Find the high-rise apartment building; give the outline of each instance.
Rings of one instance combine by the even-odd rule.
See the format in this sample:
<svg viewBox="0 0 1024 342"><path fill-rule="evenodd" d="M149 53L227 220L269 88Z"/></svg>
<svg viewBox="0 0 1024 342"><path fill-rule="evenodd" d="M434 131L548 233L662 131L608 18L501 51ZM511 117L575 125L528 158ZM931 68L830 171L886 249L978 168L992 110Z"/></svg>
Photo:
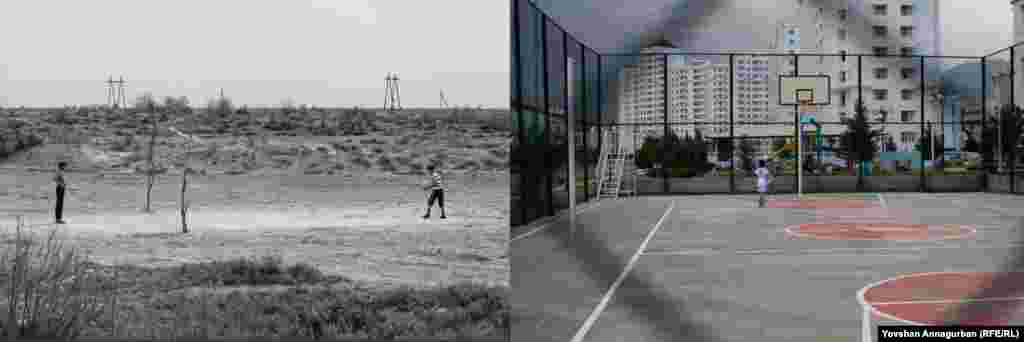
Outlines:
<svg viewBox="0 0 1024 342"><path fill-rule="evenodd" d="M799 28L803 35L798 48L800 53L860 54L885 55L940 55L942 42L939 20L939 0L857 0L826 2L816 1L812 6L808 0L793 0L794 13L783 21L789 27ZM894 124L901 122L915 122L921 120L920 59L866 56L814 57L800 57L798 64L798 74L827 74L832 78L831 106L819 109L819 121L833 122L852 117L858 98L863 99L869 119L877 119L883 112L887 117L886 134L894 140L901 150L909 150L920 136L920 126ZM941 107L926 89L925 94L925 121L936 122L941 119ZM930 80L937 78L942 69L940 59L926 59L925 64ZM788 75L794 72L793 62L779 69ZM786 40L785 32L780 32L777 39ZM834 134L830 129L826 125L824 134ZM780 43L778 50L787 51ZM952 113L945 113L947 119ZM841 130L842 126L831 129Z"/></svg>
<svg viewBox="0 0 1024 342"><path fill-rule="evenodd" d="M900 124L921 120L920 58L833 56L770 57L736 55L733 104L736 136L783 136L792 134L792 128L784 125L745 125L744 122L790 122L794 114L792 106L778 106L778 76L797 73L803 75L829 75L831 79L831 105L818 108L817 121L822 122L837 122L853 116L857 98L863 98L870 119L875 119L884 112L889 123L885 130L902 150L909 150L920 136L920 125ZM774 38L767 51L750 48L736 49L737 53L748 52L843 54L940 55L942 42L939 27L939 0L844 0L836 1L784 0L778 5L793 8L789 14L782 14L772 31ZM710 124L671 126L677 135L692 134L698 127L706 138L729 136L729 67L727 56L674 56L669 58L669 103L668 122L706 122ZM637 135L662 135L664 118L663 89L664 58L656 55L645 55L623 69L619 77L619 121L636 125ZM940 121L941 107L927 90L925 96L925 121ZM938 77L942 59L925 59L929 81ZM670 43L660 42L645 49L642 53L679 52ZM837 135L846 128L841 125L827 125L822 129L825 135Z"/></svg>
<svg viewBox="0 0 1024 342"><path fill-rule="evenodd" d="M723 137L729 135L730 77L728 58L724 56L693 56L673 55L668 57L668 121L675 134L680 136L693 135L698 128L704 137ZM637 126L636 132L643 136L649 135L658 136L663 135L664 113L665 56L659 55L642 55L636 63L624 67L620 76L619 121ZM738 56L734 58L735 72L733 104L736 122L764 120L769 110L769 58L757 56ZM666 53L677 52L670 46L651 46L641 53Z"/></svg>
<svg viewBox="0 0 1024 342"><path fill-rule="evenodd" d="M1013 44L1024 42L1024 0L1012 0L1011 2L1013 17ZM1015 71L1024 69L1019 69L1024 67L1024 45L1016 48L1014 52L1017 60L1014 66L1015 70L1014 84L1014 96L1015 102L1019 103L1022 101L1015 100L1024 94L1024 72Z"/></svg>

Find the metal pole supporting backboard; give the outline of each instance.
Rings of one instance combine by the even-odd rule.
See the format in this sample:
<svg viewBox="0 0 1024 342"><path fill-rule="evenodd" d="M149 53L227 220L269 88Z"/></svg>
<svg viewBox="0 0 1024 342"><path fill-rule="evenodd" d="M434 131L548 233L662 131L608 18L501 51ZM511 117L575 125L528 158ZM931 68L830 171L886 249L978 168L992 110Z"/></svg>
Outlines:
<svg viewBox="0 0 1024 342"><path fill-rule="evenodd" d="M798 199L802 197L802 174L801 170L802 162L801 154L802 150L801 140L801 128L800 124L799 101L793 101L796 103L795 108L795 120L797 150L795 154L797 161L796 169L797 177L797 188L796 190ZM799 59L796 54L792 55L794 67L794 75L799 75ZM796 97L797 93L794 93L794 97ZM783 166L783 173L785 169Z"/></svg>
<svg viewBox="0 0 1024 342"><path fill-rule="evenodd" d="M814 100L814 96L813 89L797 89L795 96L800 104L798 108L798 123L796 133L797 131L797 150L796 154L797 162L797 173L798 177L797 182L797 193L798 197L802 196L803 180L803 151L802 147L803 133L803 118L801 117L805 110L810 107ZM801 100L799 93L808 91L811 95L809 100Z"/></svg>

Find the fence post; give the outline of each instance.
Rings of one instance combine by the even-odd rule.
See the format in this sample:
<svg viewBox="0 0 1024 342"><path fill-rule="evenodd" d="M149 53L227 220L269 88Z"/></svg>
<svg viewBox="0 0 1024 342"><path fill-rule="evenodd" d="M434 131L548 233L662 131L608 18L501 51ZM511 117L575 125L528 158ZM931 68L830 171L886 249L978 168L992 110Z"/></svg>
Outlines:
<svg viewBox="0 0 1024 342"><path fill-rule="evenodd" d="M549 87L548 52L547 35L548 19L547 15L542 13L541 44L541 57L543 81L543 98L544 108L541 109L544 116L544 125L543 144L546 150L551 147L551 129ZM544 187L546 216L553 216L555 212L554 201L552 171L551 167L552 163L550 154L545 153L543 170L544 172L544 180L542 183Z"/></svg>
<svg viewBox="0 0 1024 342"><path fill-rule="evenodd" d="M561 91L562 99L561 107L566 120L567 158L567 189L570 232L572 237L575 233L576 229L575 225L576 207L576 176L575 172L576 166L576 148L575 139L576 119L574 115L574 108L570 108L570 95L568 91L571 80L569 78L569 63L568 42L569 36L567 32L562 31L563 38L562 43L563 82Z"/></svg>
<svg viewBox="0 0 1024 342"><path fill-rule="evenodd" d="M730 132L728 146L730 146L729 163L731 171L729 176L730 188L730 193L736 193L736 181L735 177L736 169L736 165L734 165L736 144L735 146L734 121L734 87L735 73L734 54L729 54L729 61L730 74L729 79L729 116L730 123L729 132Z"/></svg>
<svg viewBox="0 0 1024 342"><path fill-rule="evenodd" d="M920 163L920 176L919 174L920 188L920 192L928 192L925 163L925 142L928 142L929 146L934 143L931 136L925 137L925 94L926 90L925 85L925 57L921 56L919 63L920 73L919 77L920 81L920 139L921 143L919 147Z"/></svg>
<svg viewBox="0 0 1024 342"><path fill-rule="evenodd" d="M592 111L588 97L588 91L589 86L587 74L586 53L585 47L582 43L578 43L579 45L581 70L583 71L580 76L582 81L583 87L580 88L582 100L577 102L579 108L583 108L582 113L584 119L581 125L584 154L583 155L583 177L584 202L589 202L590 198L589 188L590 184L589 175L590 156L589 141L589 124L586 119Z"/></svg>
<svg viewBox="0 0 1024 342"><path fill-rule="evenodd" d="M668 82L669 54L662 54L664 66L662 75L663 81L663 114L664 136L662 140L667 143L670 131L668 121L669 113L668 98L669 94L668 87L669 82ZM666 153L662 153L662 167L665 171L663 175L663 190L666 194L670 192L670 180L669 178L671 171L667 162Z"/></svg>
<svg viewBox="0 0 1024 342"><path fill-rule="evenodd" d="M604 105L602 97L603 93L602 55L595 53L597 56L597 108L597 136L598 142L597 150L599 154L598 160L600 160L600 154L603 153L603 137L605 128L604 125ZM602 180L600 176L603 171L600 168L596 170L596 175L599 182ZM595 198L600 198L600 193L596 193Z"/></svg>
<svg viewBox="0 0 1024 342"><path fill-rule="evenodd" d="M979 144L977 144L978 149L981 158L979 167L978 168L981 172L982 191L987 192L991 191L989 183L989 176L987 168L988 162L987 158L985 157L984 150L981 146L985 146L985 135L988 98L989 99L987 88L988 69L987 66L987 57L982 57L981 60L982 75L981 84L982 93L981 98L981 118Z"/></svg>
<svg viewBox="0 0 1024 342"><path fill-rule="evenodd" d="M863 66L862 59L863 55L858 55L857 61L858 77L858 98L855 106L864 106L865 115L867 115L867 106L863 99L863 90L862 73ZM856 189L859 193L864 191L864 180L863 176L864 170L864 166L863 162L858 160L857 163L857 180Z"/></svg>
<svg viewBox="0 0 1024 342"><path fill-rule="evenodd" d="M523 148L527 143L525 125L522 110L523 106L522 63L522 55L520 39L520 0L513 0L513 44L514 54L513 61L516 71L514 76L516 81L515 98L513 104L513 108L518 124L516 133L518 140L519 153L522 153ZM511 220L514 222L519 222L524 223L528 221L527 215L527 211L524 199L526 195L525 191L527 182L523 182L523 174L524 168L528 168L533 163L527 163L527 165L512 166L519 169L518 175L511 175L520 178L515 183L520 188L511 190L519 193L519 198L517 212L511 215L519 215L519 220ZM517 158L513 160L521 160L523 159Z"/></svg>
<svg viewBox="0 0 1024 342"><path fill-rule="evenodd" d="M1010 107L1011 111L1008 112L1014 120L1012 125L1017 125L1018 115L1019 115L1015 101L1015 85L1016 81L1015 70L1015 66L1016 62L1015 57L1015 47L1010 47L1010 76L1009 87ZM1008 154L1009 180L1009 192L1012 194L1016 193L1015 171L1017 162L1015 152L1019 137L1014 137L1010 142L1009 150ZM1000 116L1000 121L1007 119ZM1021 132L1014 132L1019 134Z"/></svg>

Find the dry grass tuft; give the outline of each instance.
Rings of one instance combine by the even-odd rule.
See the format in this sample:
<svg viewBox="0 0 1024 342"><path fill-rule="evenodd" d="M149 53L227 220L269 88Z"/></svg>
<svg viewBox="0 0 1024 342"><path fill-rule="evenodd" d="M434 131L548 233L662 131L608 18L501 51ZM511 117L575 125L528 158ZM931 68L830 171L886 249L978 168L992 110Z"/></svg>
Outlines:
<svg viewBox="0 0 1024 342"><path fill-rule="evenodd" d="M18 337L67 338L98 336L151 339L269 337L275 338L300 337L388 339L410 337L505 336L508 328L507 288L468 283L421 288L370 289L344 277L324 274L314 266L300 263L288 265L278 256L188 264L177 267L157 268L124 265L106 266L89 262L83 253L64 244L54 230L43 236L26 232L19 223L13 233L5 233L1 244L0 277L4 295L0 302L0 328L13 327ZM454 259L474 259L480 256L457 254Z"/></svg>

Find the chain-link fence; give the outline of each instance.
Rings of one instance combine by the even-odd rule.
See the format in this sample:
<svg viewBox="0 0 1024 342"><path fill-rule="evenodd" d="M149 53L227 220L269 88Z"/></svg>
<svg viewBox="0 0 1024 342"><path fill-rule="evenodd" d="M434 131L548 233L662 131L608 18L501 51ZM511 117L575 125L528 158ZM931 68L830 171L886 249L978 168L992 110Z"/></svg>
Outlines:
<svg viewBox="0 0 1024 342"><path fill-rule="evenodd" d="M514 1L512 106L516 120L517 139L513 149L513 226L554 214L568 207L568 168L567 161L568 120L575 120L577 202L592 201L614 186L620 195L751 193L757 190L753 169L763 160L776 176L771 188L774 193L813 192L943 192L984 191L1022 194L1024 173L1017 171L1024 155L1021 137L1023 119L1015 95L1021 81L1011 77L1024 59L1016 46L983 57L921 56L909 47L896 51L877 49L870 54L792 54L781 50L735 53L681 53L663 41L635 54L602 54L581 43L527 0ZM829 105L814 107L815 125L798 129L797 106L780 104L780 75L829 75ZM605 161L615 152L628 159L620 163Z"/></svg>

